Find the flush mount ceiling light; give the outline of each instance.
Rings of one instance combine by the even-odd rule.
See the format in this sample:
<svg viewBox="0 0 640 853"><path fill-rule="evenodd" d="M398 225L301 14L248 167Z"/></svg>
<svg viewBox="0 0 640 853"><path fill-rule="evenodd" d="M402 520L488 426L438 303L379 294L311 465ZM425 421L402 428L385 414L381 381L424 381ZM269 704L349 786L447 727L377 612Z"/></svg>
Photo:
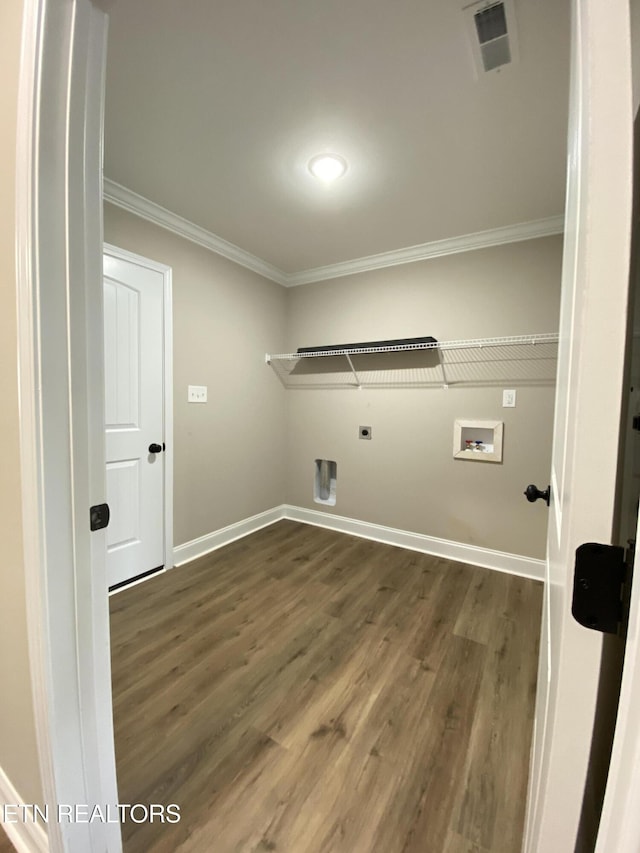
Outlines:
<svg viewBox="0 0 640 853"><path fill-rule="evenodd" d="M339 155L333 154L320 154L313 157L309 162L308 167L312 175L325 183L329 183L343 176L347 169L347 163L345 159Z"/></svg>

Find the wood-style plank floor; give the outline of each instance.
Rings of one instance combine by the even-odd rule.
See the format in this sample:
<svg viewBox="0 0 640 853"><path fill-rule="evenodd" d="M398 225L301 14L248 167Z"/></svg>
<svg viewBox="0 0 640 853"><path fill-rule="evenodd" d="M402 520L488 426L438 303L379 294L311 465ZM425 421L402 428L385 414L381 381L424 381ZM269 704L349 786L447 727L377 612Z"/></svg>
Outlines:
<svg viewBox="0 0 640 853"><path fill-rule="evenodd" d="M250 853L520 853L522 838L537 666L542 587L539 583L284 520L198 560L111 597L114 716L120 803L179 804L180 823L125 823L123 831L125 853Z"/></svg>
<svg viewBox="0 0 640 853"><path fill-rule="evenodd" d="M0 853L15 853L15 849L8 837L2 826L0 826Z"/></svg>

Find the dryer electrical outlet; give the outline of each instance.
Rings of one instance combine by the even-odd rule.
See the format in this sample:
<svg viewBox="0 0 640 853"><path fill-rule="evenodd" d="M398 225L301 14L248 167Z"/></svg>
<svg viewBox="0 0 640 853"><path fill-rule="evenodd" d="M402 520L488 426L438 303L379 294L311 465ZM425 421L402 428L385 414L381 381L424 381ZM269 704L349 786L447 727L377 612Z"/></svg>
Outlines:
<svg viewBox="0 0 640 853"><path fill-rule="evenodd" d="M188 402L197 403L207 403L207 386L198 386L188 385Z"/></svg>

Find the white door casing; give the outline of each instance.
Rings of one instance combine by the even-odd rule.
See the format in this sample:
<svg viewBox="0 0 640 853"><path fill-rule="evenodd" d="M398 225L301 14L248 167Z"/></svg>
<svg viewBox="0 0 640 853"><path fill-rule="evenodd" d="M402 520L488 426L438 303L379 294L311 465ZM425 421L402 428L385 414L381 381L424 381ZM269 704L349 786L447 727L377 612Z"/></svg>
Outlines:
<svg viewBox="0 0 640 853"><path fill-rule="evenodd" d="M568 853L575 849L589 759L599 677L602 635L578 625L570 615L575 551L584 542L612 543L624 365L630 248L632 143L629 19L628 0L605 4L595 0L573 0L572 52L568 168L558 374L551 481L552 499L549 518L546 593L526 845L527 853Z"/></svg>
<svg viewBox="0 0 640 853"><path fill-rule="evenodd" d="M637 853L640 845L640 757L640 671L640 559L637 551L634 566L627 641L615 734L604 802L595 853ZM640 541L640 517L636 533L636 542Z"/></svg>
<svg viewBox="0 0 640 853"><path fill-rule="evenodd" d="M111 698L108 605L105 593L105 532L89 530L89 506L105 500L102 322L102 217L101 156L107 16L89 0L25 0L18 105L16 192L16 236L23 542L30 663L42 787L47 804L117 803ZM59 823L53 819L47 826L48 848L54 853L121 853L120 827L113 823Z"/></svg>
<svg viewBox="0 0 640 853"><path fill-rule="evenodd" d="M112 514L107 533L107 574L109 587L168 564L164 560L171 555L171 548L165 548L165 526L171 529L171 520L165 513L166 482L170 477L171 444L167 442L166 426L171 423L171 410L165 404L165 390L172 378L165 375L170 363L170 341L165 337L166 319L170 312L170 269L143 258L105 245L104 263L105 393L105 416L107 500ZM166 452L151 453L149 447L153 444L167 447Z"/></svg>

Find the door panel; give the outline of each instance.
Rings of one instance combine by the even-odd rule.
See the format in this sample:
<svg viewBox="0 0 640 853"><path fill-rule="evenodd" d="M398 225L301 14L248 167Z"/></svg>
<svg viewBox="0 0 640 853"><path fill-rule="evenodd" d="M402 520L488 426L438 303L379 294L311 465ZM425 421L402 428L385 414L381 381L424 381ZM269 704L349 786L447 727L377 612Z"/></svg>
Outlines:
<svg viewBox="0 0 640 853"><path fill-rule="evenodd" d="M640 561L637 547L627 550L627 560L630 566L629 581L633 580L630 592L627 635L614 739L607 779L606 793L598 835L597 853L636 853L640 848L640 813L637 806L640 801L640 717L638 710L640 706ZM624 449L620 468L621 484L619 546L636 545L640 540L638 505L640 494L640 433L634 426L634 420L640 416L640 116L636 113L634 133L634 188L630 286L633 308L627 382L628 403L623 422ZM640 39L640 32L635 33L636 40Z"/></svg>
<svg viewBox="0 0 640 853"><path fill-rule="evenodd" d="M603 4L597 0L573 0L572 50L567 195L566 203L558 379L551 478L552 496L549 518L544 638L549 643L538 687L535 742L526 848L529 853L564 853L593 850L599 792L585 788L588 780L602 656L602 635L579 626L570 615L575 551L585 541L611 542L613 534L622 389L624 372L631 210L632 125L629 58L628 3L624 0ZM583 803L591 823L580 821Z"/></svg>
<svg viewBox="0 0 640 853"><path fill-rule="evenodd" d="M148 449L151 443L163 444L164 438L163 410L164 360L163 346L164 282L162 273L105 253L104 263L105 395L107 498L111 511L111 519L107 534L107 568L109 587L164 565L164 453L151 454Z"/></svg>
<svg viewBox="0 0 640 853"><path fill-rule="evenodd" d="M105 313L105 363L110 366L105 375L105 416L107 429L130 428L139 428L140 412L139 380L141 369L141 361L139 328L140 320L140 297L138 292L122 283L105 278L104 285Z"/></svg>
<svg viewBox="0 0 640 853"><path fill-rule="evenodd" d="M118 508L114 512L107 531L107 547L110 552L122 547L138 544L141 540L140 517L138 497L140 493L140 465L139 460L128 460L120 462L107 463L107 492L109 496L109 505Z"/></svg>

